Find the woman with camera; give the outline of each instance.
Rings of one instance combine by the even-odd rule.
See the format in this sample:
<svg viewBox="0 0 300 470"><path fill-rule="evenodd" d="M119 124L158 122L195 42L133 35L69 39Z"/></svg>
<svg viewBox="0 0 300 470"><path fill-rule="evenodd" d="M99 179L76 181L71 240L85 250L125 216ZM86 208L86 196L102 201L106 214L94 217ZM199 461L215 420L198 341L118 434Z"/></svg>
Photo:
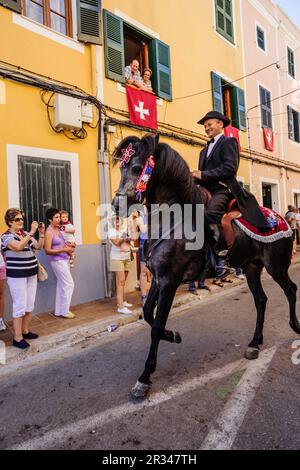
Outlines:
<svg viewBox="0 0 300 470"><path fill-rule="evenodd" d="M37 283L38 263L35 255L34 250L43 248L44 242L44 235L45 229L44 224L33 221L29 232L24 231L24 214L20 209L12 208L6 211L5 216L5 220L8 230L1 236L1 242L2 252L6 261L6 267L7 283L9 287L13 303L13 320L14 334L13 345L21 349L27 349L30 345L26 340L35 339L39 336L29 330L30 321L35 302ZM39 241L37 242L34 237L37 230L39 231Z"/></svg>

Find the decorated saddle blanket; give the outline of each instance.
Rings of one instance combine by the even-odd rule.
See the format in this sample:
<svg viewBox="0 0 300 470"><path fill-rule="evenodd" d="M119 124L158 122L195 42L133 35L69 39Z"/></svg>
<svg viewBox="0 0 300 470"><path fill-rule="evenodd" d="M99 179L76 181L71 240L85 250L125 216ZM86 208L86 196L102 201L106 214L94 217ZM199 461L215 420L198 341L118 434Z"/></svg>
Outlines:
<svg viewBox="0 0 300 470"><path fill-rule="evenodd" d="M247 221L242 217L234 219L234 223L243 231L250 237L261 242L265 243L269 243L273 242L282 238L287 238L292 236L292 230L286 220L274 211L268 208L260 206L262 212L268 221L270 226L270 230L266 232L260 232L260 230Z"/></svg>

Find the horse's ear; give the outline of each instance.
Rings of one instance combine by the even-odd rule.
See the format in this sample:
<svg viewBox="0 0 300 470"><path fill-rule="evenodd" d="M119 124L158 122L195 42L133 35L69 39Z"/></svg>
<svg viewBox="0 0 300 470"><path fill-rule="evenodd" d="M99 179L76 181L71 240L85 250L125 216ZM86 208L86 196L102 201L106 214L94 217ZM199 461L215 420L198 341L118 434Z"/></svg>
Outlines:
<svg viewBox="0 0 300 470"><path fill-rule="evenodd" d="M156 149L158 144L159 138L159 134L149 134L142 138L142 142L145 147L146 152L147 156L152 155L154 155Z"/></svg>

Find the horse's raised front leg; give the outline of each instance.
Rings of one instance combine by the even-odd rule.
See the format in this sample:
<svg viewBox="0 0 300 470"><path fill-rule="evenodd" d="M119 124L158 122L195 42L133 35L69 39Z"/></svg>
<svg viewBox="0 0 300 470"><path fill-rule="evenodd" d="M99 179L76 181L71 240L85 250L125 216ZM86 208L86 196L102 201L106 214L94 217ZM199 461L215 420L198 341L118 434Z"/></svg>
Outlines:
<svg viewBox="0 0 300 470"><path fill-rule="evenodd" d="M245 357L250 360L258 358L259 352L259 345L263 345L263 329L267 299L267 297L263 289L261 282L261 276L263 265L262 263L251 263L243 268L247 279L248 285L253 295L257 312L257 319L255 332L252 340L249 344L247 349L245 352Z"/></svg>
<svg viewBox="0 0 300 470"><path fill-rule="evenodd" d="M154 310L157 304L158 296L159 293L156 282L154 277L153 276L151 285L144 307L143 305L144 318L147 323L152 327L152 326L154 319Z"/></svg>
<svg viewBox="0 0 300 470"><path fill-rule="evenodd" d="M150 378L151 374L155 371L157 362L157 356L159 343L163 336L165 331L165 327L172 304L178 286L173 283L173 282L162 280L160 284L158 299L157 313L153 322L151 332L151 342L149 354L145 364L145 369L130 393L136 398L145 397L150 388L151 383Z"/></svg>

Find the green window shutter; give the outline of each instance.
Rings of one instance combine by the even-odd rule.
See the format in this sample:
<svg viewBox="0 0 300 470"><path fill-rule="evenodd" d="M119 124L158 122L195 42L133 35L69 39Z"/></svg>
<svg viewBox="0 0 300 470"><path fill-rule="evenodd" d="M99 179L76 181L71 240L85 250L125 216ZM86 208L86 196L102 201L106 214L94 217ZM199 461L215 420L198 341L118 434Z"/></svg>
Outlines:
<svg viewBox="0 0 300 470"><path fill-rule="evenodd" d="M101 35L101 0L77 0L77 11L78 33L78 40L83 42L101 45L102 44Z"/></svg>
<svg viewBox="0 0 300 470"><path fill-rule="evenodd" d="M232 92L231 90L232 104L232 125L237 128L241 130L246 130L247 125L246 124L246 119L245 96L245 91L237 87L233 87Z"/></svg>
<svg viewBox="0 0 300 470"><path fill-rule="evenodd" d="M124 42L123 23L122 19L114 15L106 10L104 10L104 28L105 50L105 61L106 77L110 78L117 81L125 83L124 72L125 63L124 46Z"/></svg>
<svg viewBox="0 0 300 470"><path fill-rule="evenodd" d="M289 75L295 78L295 66L294 53L288 46L287 50L288 54L288 71Z"/></svg>
<svg viewBox="0 0 300 470"><path fill-rule="evenodd" d="M287 106L288 122L288 129L289 139L294 140L295 140L294 131L294 126L293 111L291 107L289 106Z"/></svg>
<svg viewBox="0 0 300 470"><path fill-rule="evenodd" d="M216 25L217 31L225 38L234 44L233 18L232 0L215 0Z"/></svg>
<svg viewBox="0 0 300 470"><path fill-rule="evenodd" d="M18 13L22 13L22 0L0 0L0 5L2 5Z"/></svg>
<svg viewBox="0 0 300 470"><path fill-rule="evenodd" d="M268 128L272 129L272 116L271 97L271 93L260 86L259 90L260 90L261 115L262 127Z"/></svg>
<svg viewBox="0 0 300 470"><path fill-rule="evenodd" d="M223 102L222 87L222 82L221 77L213 72L211 72L212 87L213 109L223 114L224 112Z"/></svg>
<svg viewBox="0 0 300 470"><path fill-rule="evenodd" d="M172 100L171 70L170 65L170 47L164 43L156 39L153 39L150 44L150 65L153 73L152 78L153 87L159 97L168 100Z"/></svg>

